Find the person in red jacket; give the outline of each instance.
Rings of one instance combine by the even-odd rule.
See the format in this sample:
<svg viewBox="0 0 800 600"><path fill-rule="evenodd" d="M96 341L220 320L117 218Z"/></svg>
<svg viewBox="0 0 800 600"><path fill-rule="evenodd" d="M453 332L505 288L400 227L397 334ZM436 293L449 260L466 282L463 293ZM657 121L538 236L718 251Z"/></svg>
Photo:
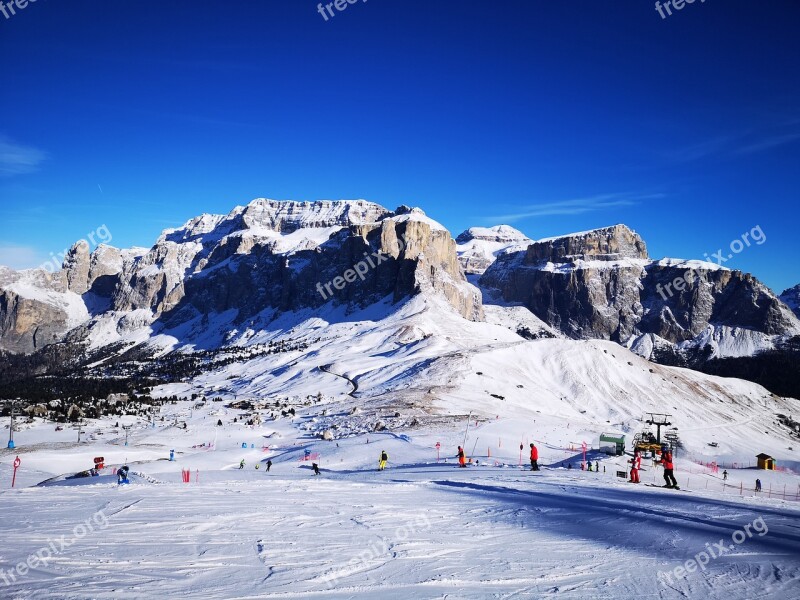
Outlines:
<svg viewBox="0 0 800 600"><path fill-rule="evenodd" d="M663 448L662 453L661 462L664 468L664 477L666 484L664 487L671 488L678 488L677 480L674 475L674 467L672 453L668 448Z"/></svg>
<svg viewBox="0 0 800 600"><path fill-rule="evenodd" d="M640 483L639 472L641 465L641 456L639 451L635 449L633 458L631 460L630 482L635 483Z"/></svg>
<svg viewBox="0 0 800 600"><path fill-rule="evenodd" d="M466 467L465 455L464 451L461 446L458 446L458 453L457 455L459 463L459 467L467 468Z"/></svg>
<svg viewBox="0 0 800 600"><path fill-rule="evenodd" d="M533 443L530 444L531 452L530 450L531 471L539 471L538 460L539 456L538 454L538 450Z"/></svg>

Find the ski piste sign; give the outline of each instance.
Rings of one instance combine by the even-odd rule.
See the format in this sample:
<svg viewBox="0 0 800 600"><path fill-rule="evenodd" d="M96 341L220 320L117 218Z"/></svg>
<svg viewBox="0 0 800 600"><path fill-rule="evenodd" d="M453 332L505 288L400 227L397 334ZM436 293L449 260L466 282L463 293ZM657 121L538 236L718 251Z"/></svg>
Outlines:
<svg viewBox="0 0 800 600"><path fill-rule="evenodd" d="M582 445L583 459L584 465L586 462L586 455L587 445L585 441L582 441Z"/></svg>
<svg viewBox="0 0 800 600"><path fill-rule="evenodd" d="M440 442L437 441L436 445L435 443L435 447L437 450L437 462L439 462L440 458L440 450L441 446Z"/></svg>

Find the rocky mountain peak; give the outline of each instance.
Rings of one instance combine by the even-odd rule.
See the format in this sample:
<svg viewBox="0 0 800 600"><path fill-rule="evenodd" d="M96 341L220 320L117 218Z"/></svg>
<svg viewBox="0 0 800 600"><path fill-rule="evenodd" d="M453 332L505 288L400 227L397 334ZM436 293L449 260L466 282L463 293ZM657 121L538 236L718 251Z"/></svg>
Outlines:
<svg viewBox="0 0 800 600"><path fill-rule="evenodd" d="M483 227L473 227L461 233L456 239L459 260L466 274L482 274L497 258L501 254L513 251L523 250L534 241L518 230L507 225L500 225L489 228Z"/></svg>
<svg viewBox="0 0 800 600"><path fill-rule="evenodd" d="M624 224L618 224L613 226L538 240L529 246L526 257L526 264L541 262L565 263L577 260L589 260L612 261L628 258L633 259L649 259L646 244L640 236Z"/></svg>
<svg viewBox="0 0 800 600"><path fill-rule="evenodd" d="M785 304L800 318L800 283L798 285L783 291L779 297L781 301Z"/></svg>
<svg viewBox="0 0 800 600"><path fill-rule="evenodd" d="M376 222L394 213L377 204L363 200L329 200L309 202L295 201L282 201L263 198L258 198L243 206L238 206L226 215L203 214L188 221L179 228L164 230L158 242L186 243L199 241L204 244L217 242L226 236L238 232L270 232L282 234L289 234L301 229L315 229L337 227L346 227Z"/></svg>
<svg viewBox="0 0 800 600"><path fill-rule="evenodd" d="M499 225L488 228L484 227L473 227L461 233L456 239L457 244L465 244L470 241L474 240L478 240L490 242L507 243L517 242L520 243L532 243L532 240L520 231L508 225Z"/></svg>

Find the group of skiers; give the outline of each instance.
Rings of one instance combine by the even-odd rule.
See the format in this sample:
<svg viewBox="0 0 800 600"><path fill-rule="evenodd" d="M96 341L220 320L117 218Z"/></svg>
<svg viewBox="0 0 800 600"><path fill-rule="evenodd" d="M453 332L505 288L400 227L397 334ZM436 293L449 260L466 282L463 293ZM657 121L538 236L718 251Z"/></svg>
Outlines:
<svg viewBox="0 0 800 600"><path fill-rule="evenodd" d="M663 446L659 462L664 469L665 488L679 489L674 473L674 466L672 452L667 446ZM630 483L640 483L640 473L642 456L639 450L635 450L633 458L628 461L630 465ZM538 449L534 443L530 443L530 471L539 471L539 454ZM456 457L460 468L466 468L467 464L465 452L462 446L458 446ZM389 459L387 451L382 450L379 456L378 470L382 471L386 469ZM127 466L117 471L121 482L123 477L127 483ZM321 475L319 466L316 462L311 464L315 475ZM267 460L265 464L267 473L271 470L272 460ZM244 469L245 460L241 459L238 469ZM595 471L599 473L599 462L595 461ZM593 471L591 460L588 464L588 470ZM728 472L724 472L725 480ZM756 483L760 488L760 480ZM568 468L572 468L571 462ZM260 468L258 463L256 469ZM581 467L585 468L582 462Z"/></svg>
<svg viewBox="0 0 800 600"><path fill-rule="evenodd" d="M269 472L273 463L272 463L271 459L268 459L265 464L266 468L266 471ZM239 464L239 470L240 470L244 469L245 465L245 459L241 459L240 463ZM255 468L256 470L260 469L260 463L256 463Z"/></svg>
<svg viewBox="0 0 800 600"><path fill-rule="evenodd" d="M663 476L666 484L662 487L673 489L679 489L677 481L674 475L674 469L673 456L671 450L666 446L662 446L661 453L661 458L658 462L663 466L664 470ZM639 471L641 468L641 452L636 448L633 458L629 462L631 466L630 471L630 477L629 482L634 483L640 483Z"/></svg>

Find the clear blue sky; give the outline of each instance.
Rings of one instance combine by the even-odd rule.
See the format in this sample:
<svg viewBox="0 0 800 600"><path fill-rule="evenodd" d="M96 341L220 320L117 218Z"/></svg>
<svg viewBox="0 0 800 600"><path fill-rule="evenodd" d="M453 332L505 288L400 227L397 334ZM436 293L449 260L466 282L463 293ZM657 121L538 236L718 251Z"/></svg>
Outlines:
<svg viewBox="0 0 800 600"><path fill-rule="evenodd" d="M0 263L32 267L105 223L116 246L151 245L161 231L203 212L225 212L256 197L303 200L365 198L393 208L402 203L420 206L456 234L469 226L509 223L535 238L623 222L642 233L654 257L704 258L759 225L767 242L747 248L725 264L754 274L777 291L800 282L798 263L800 166L800 4L794 1L698 0L663 20L650 1L518 0L374 0L356 3L325 21L312 0L139 1L37 0L7 19L0 15Z"/></svg>

